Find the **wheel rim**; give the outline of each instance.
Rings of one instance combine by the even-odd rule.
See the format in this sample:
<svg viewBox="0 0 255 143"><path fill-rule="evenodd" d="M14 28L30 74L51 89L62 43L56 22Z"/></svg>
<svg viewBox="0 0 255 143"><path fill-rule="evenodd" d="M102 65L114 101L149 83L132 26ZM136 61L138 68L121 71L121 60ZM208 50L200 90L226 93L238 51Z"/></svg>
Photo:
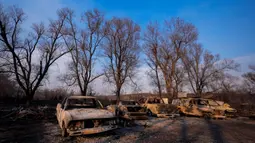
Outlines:
<svg viewBox="0 0 255 143"><path fill-rule="evenodd" d="M211 117L210 113L205 113L204 116L205 119L210 119Z"/></svg>
<svg viewBox="0 0 255 143"><path fill-rule="evenodd" d="M149 115L147 116L152 116L152 113L149 109L147 114Z"/></svg>
<svg viewBox="0 0 255 143"><path fill-rule="evenodd" d="M127 123L125 119L123 122L123 125L125 128Z"/></svg>

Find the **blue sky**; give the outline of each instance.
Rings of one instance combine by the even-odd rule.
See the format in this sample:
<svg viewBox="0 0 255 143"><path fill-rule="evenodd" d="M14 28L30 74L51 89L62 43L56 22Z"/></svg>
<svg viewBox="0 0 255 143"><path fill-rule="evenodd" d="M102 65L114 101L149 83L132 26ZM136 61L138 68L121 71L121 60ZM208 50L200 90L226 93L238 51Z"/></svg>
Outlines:
<svg viewBox="0 0 255 143"><path fill-rule="evenodd" d="M123 17L128 17L132 19L144 29L149 22L157 20L158 22L162 22L173 17L179 17L194 24L198 28L199 34L199 40L205 48L216 54L219 53L222 58L230 58L235 60L241 64L241 73L236 73L236 75L240 75L244 72L248 71L248 64L254 64L255 56L255 0L124 0L47 0L0 0L0 2L6 6L16 5L22 8L27 15L27 20L24 24L26 29L30 27L31 23L45 21L56 18L56 10L65 7L69 7L75 10L77 17L83 12L90 9L96 8L104 12L107 18L111 18L112 16ZM57 63L58 67L55 71L55 76L59 74L59 72L64 71L64 68L69 58L65 57Z"/></svg>
<svg viewBox="0 0 255 143"><path fill-rule="evenodd" d="M255 54L255 9L255 1L251 0L127 0L125 1L113 0L38 0L2 0L3 5L10 5L14 4L24 9L28 16L28 23L35 22L44 21L50 18L54 18L56 16L55 11L62 7L69 7L75 10L77 15L80 15L83 11L94 8L97 8L105 13L108 19L113 16L122 17L130 17L143 28L145 28L149 21L157 21L162 22L166 19L170 19L172 17L179 17L194 24L199 29L199 41L203 44L204 48L208 49L214 53L219 53L222 58L235 58L235 57L251 55Z"/></svg>

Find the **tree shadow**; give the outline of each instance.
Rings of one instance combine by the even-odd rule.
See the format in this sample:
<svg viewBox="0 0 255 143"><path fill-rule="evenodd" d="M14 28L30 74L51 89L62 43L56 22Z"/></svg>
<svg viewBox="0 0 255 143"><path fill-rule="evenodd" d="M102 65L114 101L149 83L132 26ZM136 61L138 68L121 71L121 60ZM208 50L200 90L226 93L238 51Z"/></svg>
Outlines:
<svg viewBox="0 0 255 143"><path fill-rule="evenodd" d="M149 131L145 132L141 132L136 141L134 142L138 143L142 142L144 140L154 136L160 132L160 131L164 130L174 123L175 123L176 120L170 120L172 121L164 126L164 127L157 130ZM153 121L151 122L154 123L153 126L155 125L166 121L170 119L167 118L162 119Z"/></svg>
<svg viewBox="0 0 255 143"><path fill-rule="evenodd" d="M181 123L181 127L180 134L181 139L179 140L178 141L178 142L185 143L192 143L197 141L197 138L200 133L196 132L193 132L193 135L189 136L188 133L188 125L186 121L186 118L182 118L181 120L180 118Z"/></svg>
<svg viewBox="0 0 255 143"><path fill-rule="evenodd" d="M181 125L182 123L181 130L181 134L180 132L181 136L181 142L185 142L186 143L188 141L187 130L188 130L186 120L185 119L181 119Z"/></svg>
<svg viewBox="0 0 255 143"><path fill-rule="evenodd" d="M226 142L223 137L222 134L222 127L219 125L212 122L211 120L207 119L206 122L208 125L211 135L215 142L220 143L224 143Z"/></svg>
<svg viewBox="0 0 255 143"><path fill-rule="evenodd" d="M4 127L6 130L2 135L0 138L1 141L0 142L26 142L30 143L39 142L42 138L43 137L41 133L43 133L45 129L42 122L38 121L31 121L27 120L29 121L15 121L15 123L13 124L5 125L5 127Z"/></svg>
<svg viewBox="0 0 255 143"><path fill-rule="evenodd" d="M122 137L125 136L129 136L131 134L138 134L144 130L144 127L140 125L133 125L135 126L121 128L111 131L107 133L109 137L105 140L102 142L110 142L118 140ZM105 133L104 135L106 135Z"/></svg>

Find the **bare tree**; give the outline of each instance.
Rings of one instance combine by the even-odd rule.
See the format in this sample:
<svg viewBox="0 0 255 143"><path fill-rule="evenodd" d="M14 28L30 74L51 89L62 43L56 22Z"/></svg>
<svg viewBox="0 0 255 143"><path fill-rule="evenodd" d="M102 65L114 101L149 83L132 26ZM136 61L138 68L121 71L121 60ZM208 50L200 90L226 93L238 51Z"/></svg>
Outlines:
<svg viewBox="0 0 255 143"><path fill-rule="evenodd" d="M223 72L217 74L216 77L212 76L210 80L210 81L206 87L208 91L215 92L222 92L226 93L227 92L231 92L237 90L237 89L239 85L238 81L239 79L239 78L228 73L224 73L224 71L221 71Z"/></svg>
<svg viewBox="0 0 255 143"><path fill-rule="evenodd" d="M69 85L77 84L80 90L81 94L85 96L88 92L89 84L99 77L104 74L93 74L93 67L96 61L96 56L97 50L101 42L105 35L105 32L103 28L103 23L104 17L102 13L95 9L93 11L89 11L85 12L82 16L82 22L84 23L85 27L81 29L78 28L74 21L74 15L73 11L69 9L65 9L65 13L68 15L66 20L68 24L66 28L68 33L69 34L63 38L65 42L67 47L71 50L72 48L71 55L72 61L69 65L69 72L65 74L62 78Z"/></svg>
<svg viewBox="0 0 255 143"><path fill-rule="evenodd" d="M223 73L228 70L236 70L239 65L232 60L226 60L228 59L220 60L220 59L219 55L214 55L209 52L208 51L203 49L200 44L194 44L185 50L187 51L183 52L185 53L182 58L183 63L186 71L188 75L188 79L193 91L196 95L201 96L202 93L205 87L208 86L211 81L212 77L215 78L220 78L222 73Z"/></svg>
<svg viewBox="0 0 255 143"><path fill-rule="evenodd" d="M135 72L136 67L137 69L138 64L138 60L140 48L139 44L140 34L140 27L131 20L129 19L114 18L109 21L106 22L107 35L104 47L104 53L103 53L106 58L105 61L106 63L104 68L105 74L106 77L108 82L112 83L115 85L116 89L115 94L116 92L117 99L119 102L121 89L124 83L129 79L132 81L132 77L134 77L136 73Z"/></svg>
<svg viewBox="0 0 255 143"><path fill-rule="evenodd" d="M8 53L11 59L8 59L10 66L4 72L14 73L17 82L26 95L28 105L32 99L36 91L47 74L49 67L58 59L70 51L65 51L60 39L62 36L62 30L66 16L62 11L63 10L58 11L58 19L54 21L50 21L48 28L45 28L43 24L33 24L32 28L33 32L29 33L28 38L23 38L21 25L25 18L25 15L22 9L13 6L8 9L4 9L4 7L0 5L0 31L1 33L0 38L1 44ZM32 60L32 57L39 57L39 62ZM35 53L38 52L39 54Z"/></svg>
<svg viewBox="0 0 255 143"><path fill-rule="evenodd" d="M173 92L173 78L176 72L176 66L177 66L182 54L183 49L184 49L195 41L197 40L197 36L198 34L197 30L193 24L189 23L185 22L185 21L178 18L174 18L169 21L165 21L165 30L166 32L162 39L162 44L160 49L159 64L160 68L162 71L165 80L166 90L169 95L173 95L172 90Z"/></svg>
<svg viewBox="0 0 255 143"><path fill-rule="evenodd" d="M248 72L242 75L243 79L244 77L244 83L243 81L244 88L248 93L253 94L255 93L255 65L250 65L249 68L253 71L249 72Z"/></svg>
<svg viewBox="0 0 255 143"><path fill-rule="evenodd" d="M152 80L152 84L156 86L158 90L158 93L161 98L162 94L162 84L161 86L159 71L160 73L159 63L159 59L160 41L160 33L159 28L157 23L153 24L151 23L147 26L147 30L144 35L144 49L143 47L146 57L146 62L150 69L150 70L148 73L149 76Z"/></svg>
<svg viewBox="0 0 255 143"><path fill-rule="evenodd" d="M183 87L186 82L185 72L184 68L179 65L179 66L176 67L175 72L173 76L173 93L174 97L177 97L178 96L178 92L181 92L183 89Z"/></svg>
<svg viewBox="0 0 255 143"><path fill-rule="evenodd" d="M10 78L10 74L6 73L0 73L0 98L10 97L14 97L12 96L16 94L14 93L17 92L17 88L15 87L17 87L14 81ZM1 71L1 67L0 69Z"/></svg>

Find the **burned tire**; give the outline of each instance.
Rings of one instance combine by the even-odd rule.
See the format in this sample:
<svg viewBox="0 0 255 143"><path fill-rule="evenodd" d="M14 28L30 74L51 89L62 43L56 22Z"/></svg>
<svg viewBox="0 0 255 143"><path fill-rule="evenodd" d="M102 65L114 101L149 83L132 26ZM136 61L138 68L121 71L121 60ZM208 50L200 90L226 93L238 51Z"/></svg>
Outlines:
<svg viewBox="0 0 255 143"><path fill-rule="evenodd" d="M151 117L153 116L152 112L149 110L148 109L147 114L150 118Z"/></svg>
<svg viewBox="0 0 255 143"><path fill-rule="evenodd" d="M211 113L204 113L203 115L204 119L209 120L213 117L212 116Z"/></svg>
<svg viewBox="0 0 255 143"><path fill-rule="evenodd" d="M187 115L185 114L180 110L178 110L178 112L181 117L185 117Z"/></svg>
<svg viewBox="0 0 255 143"><path fill-rule="evenodd" d="M127 125L127 120L126 120L122 118L120 118L119 121L119 125L123 127L126 127Z"/></svg>
<svg viewBox="0 0 255 143"><path fill-rule="evenodd" d="M61 133L63 137L67 137L68 135L67 130L64 123L63 122L63 126L61 132Z"/></svg>
<svg viewBox="0 0 255 143"><path fill-rule="evenodd" d="M123 120L123 127L127 127L127 121L125 120Z"/></svg>
<svg viewBox="0 0 255 143"><path fill-rule="evenodd" d="M117 109L115 110L115 114L117 117L121 114L120 113L119 109Z"/></svg>

